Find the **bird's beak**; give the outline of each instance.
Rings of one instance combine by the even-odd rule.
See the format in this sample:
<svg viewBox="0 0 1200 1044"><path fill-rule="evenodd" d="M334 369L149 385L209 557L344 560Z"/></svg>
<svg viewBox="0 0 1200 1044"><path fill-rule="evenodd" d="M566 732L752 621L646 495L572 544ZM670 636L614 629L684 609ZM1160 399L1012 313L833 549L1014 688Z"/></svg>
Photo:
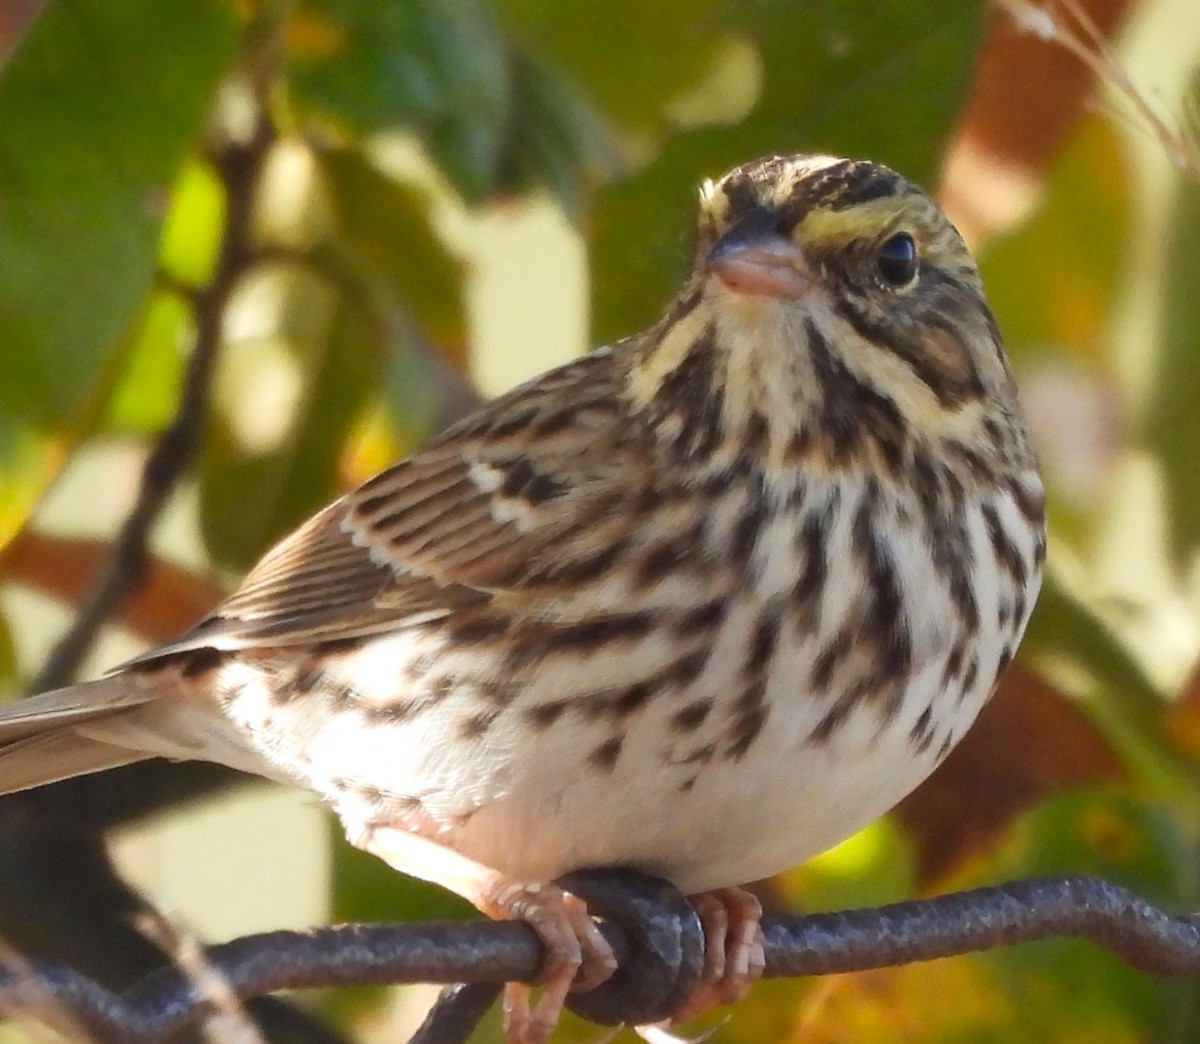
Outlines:
<svg viewBox="0 0 1200 1044"><path fill-rule="evenodd" d="M814 283L814 274L799 247L776 229L777 219L772 212L762 209L751 212L727 230L710 249L704 261L704 271L720 279L726 288L738 294L764 296L794 300L804 295Z"/></svg>

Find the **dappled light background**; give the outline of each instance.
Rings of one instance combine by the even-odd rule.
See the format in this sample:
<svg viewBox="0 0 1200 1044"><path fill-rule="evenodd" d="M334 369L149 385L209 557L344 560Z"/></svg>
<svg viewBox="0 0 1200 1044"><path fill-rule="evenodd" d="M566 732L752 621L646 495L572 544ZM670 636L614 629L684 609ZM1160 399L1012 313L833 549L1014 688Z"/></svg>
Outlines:
<svg viewBox="0 0 1200 1044"><path fill-rule="evenodd" d="M1014 2L619 0L468 0L110 3L79 0L0 12L0 489L0 682L14 699L28 684L81 603L112 535L133 506L147 449L173 417L204 309L217 307L217 356L198 456L153 529L150 567L82 667L91 675L176 632L207 609L273 540L329 499L406 453L483 397L652 321L688 266L696 184L758 153L798 151L872 155L935 190L976 250L1035 431L1050 491L1051 547L1047 586L1019 660L959 752L894 814L808 865L760 886L769 909L802 911L868 904L1039 873L1094 872L1177 911L1200 907L1200 170L1197 136L1200 12L1193 0L1086 0L1040 7ZM1153 981L1086 945L1064 941L886 971L760 985L719 1032L721 1042L1200 1041L1196 985ZM153 900L206 940L336 919L427 919L475 915L460 902L352 851L308 795L251 783L199 804L172 800L114 833L117 866ZM431 990L414 987L305 998L357 1041L396 1041L419 1021ZM214 156L267 128L268 150L243 219L247 250L225 294L212 297L223 229L237 211ZM595 1041L597 1030L568 1017L558 1040ZM1069 36L1094 56L1099 75L1063 44ZM479 1030L479 1042L499 1040L494 1017Z"/></svg>

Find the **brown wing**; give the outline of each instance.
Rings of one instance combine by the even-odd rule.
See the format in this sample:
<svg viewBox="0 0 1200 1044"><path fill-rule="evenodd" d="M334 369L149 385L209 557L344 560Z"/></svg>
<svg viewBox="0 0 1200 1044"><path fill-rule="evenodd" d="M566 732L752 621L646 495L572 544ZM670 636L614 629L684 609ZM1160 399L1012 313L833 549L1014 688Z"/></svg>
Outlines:
<svg viewBox="0 0 1200 1044"><path fill-rule="evenodd" d="M565 570L625 538L634 518L626 503L636 494L639 461L616 395L612 355L602 350L551 372L501 398L448 431L426 449L372 479L310 520L270 551L216 611L178 641L149 653L143 660L190 649L288 645L353 637L426 621L529 584L553 582Z"/></svg>

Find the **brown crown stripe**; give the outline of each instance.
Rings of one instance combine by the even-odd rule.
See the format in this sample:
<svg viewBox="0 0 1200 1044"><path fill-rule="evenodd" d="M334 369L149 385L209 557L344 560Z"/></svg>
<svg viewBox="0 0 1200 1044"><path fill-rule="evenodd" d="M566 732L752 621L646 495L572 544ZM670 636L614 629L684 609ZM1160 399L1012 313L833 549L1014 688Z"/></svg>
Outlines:
<svg viewBox="0 0 1200 1044"><path fill-rule="evenodd" d="M791 195L778 204L781 231L788 232L811 210L819 206L844 209L876 199L893 196L902 191L905 183L898 175L867 162L843 160L817 170L793 183ZM730 213L749 211L761 205L767 193L788 176L789 159L782 156L769 156L741 168L724 179L720 188L728 201Z"/></svg>

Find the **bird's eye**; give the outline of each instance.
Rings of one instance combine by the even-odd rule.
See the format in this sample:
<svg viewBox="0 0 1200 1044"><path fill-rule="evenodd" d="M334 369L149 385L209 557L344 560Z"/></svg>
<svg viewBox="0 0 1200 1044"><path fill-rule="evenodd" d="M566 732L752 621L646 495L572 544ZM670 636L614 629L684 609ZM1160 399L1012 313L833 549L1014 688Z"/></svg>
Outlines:
<svg viewBox="0 0 1200 1044"><path fill-rule="evenodd" d="M877 272L885 286L895 288L902 288L912 283L917 275L919 265L915 241L908 232L899 232L888 238L880 247L876 259Z"/></svg>

